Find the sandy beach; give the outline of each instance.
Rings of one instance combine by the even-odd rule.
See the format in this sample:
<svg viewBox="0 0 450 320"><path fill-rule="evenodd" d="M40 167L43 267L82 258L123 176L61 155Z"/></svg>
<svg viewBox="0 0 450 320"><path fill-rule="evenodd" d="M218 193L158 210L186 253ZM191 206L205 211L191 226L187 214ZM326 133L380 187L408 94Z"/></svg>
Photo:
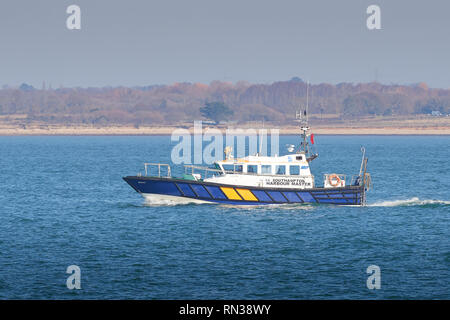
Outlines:
<svg viewBox="0 0 450 320"><path fill-rule="evenodd" d="M58 126L60 125L50 126L12 126L4 125L0 127L0 136L22 136L45 135L51 136L64 135L170 135L180 127L162 126L143 126L138 128L131 126L106 126L102 127L86 126ZM338 127L326 126L328 127L313 127L312 131L316 134L337 135L450 135L450 126L408 127ZM299 134L299 127L288 127L270 128L266 127L266 130L279 129L280 135ZM190 133L194 132L192 127L187 129ZM227 128L218 128L224 133ZM262 129L259 127L249 127L257 130ZM203 127L203 132L208 128Z"/></svg>

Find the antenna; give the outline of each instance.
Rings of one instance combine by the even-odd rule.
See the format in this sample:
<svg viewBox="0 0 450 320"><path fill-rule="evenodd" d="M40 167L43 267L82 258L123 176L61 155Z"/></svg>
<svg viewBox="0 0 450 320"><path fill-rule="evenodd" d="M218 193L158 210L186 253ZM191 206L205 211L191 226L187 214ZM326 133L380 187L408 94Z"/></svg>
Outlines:
<svg viewBox="0 0 450 320"><path fill-rule="evenodd" d="M306 105L305 115L306 117L306 122L308 122L309 110L308 111L309 107L309 81L307 81L307 87L306 102L307 100Z"/></svg>
<svg viewBox="0 0 450 320"><path fill-rule="evenodd" d="M310 153L309 143L307 139L311 134L309 133L310 129L308 122L309 114L308 116L309 102L309 82L307 82L306 95L306 105L303 110L296 111L296 119L300 124L300 126L302 141L298 152L304 152L307 157L307 161L309 162L317 158L318 154L314 154Z"/></svg>
<svg viewBox="0 0 450 320"><path fill-rule="evenodd" d="M363 170L363 165L365 157L365 148L362 146L361 145L362 159L360 170L359 176L362 176Z"/></svg>

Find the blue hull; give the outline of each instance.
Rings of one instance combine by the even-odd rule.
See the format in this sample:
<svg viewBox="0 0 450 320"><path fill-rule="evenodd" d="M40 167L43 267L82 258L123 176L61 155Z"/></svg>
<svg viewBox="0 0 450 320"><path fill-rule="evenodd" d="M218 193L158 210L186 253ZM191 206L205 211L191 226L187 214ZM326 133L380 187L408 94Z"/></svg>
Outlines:
<svg viewBox="0 0 450 320"><path fill-rule="evenodd" d="M276 204L299 203L309 203L343 205L362 205L365 190L363 186L350 186L335 188L316 188L297 190L299 189L264 188L241 186L232 186L200 181L195 181L172 178L148 177L128 176L123 178L129 185L139 193L181 197L191 199L219 203L239 205L253 205Z"/></svg>

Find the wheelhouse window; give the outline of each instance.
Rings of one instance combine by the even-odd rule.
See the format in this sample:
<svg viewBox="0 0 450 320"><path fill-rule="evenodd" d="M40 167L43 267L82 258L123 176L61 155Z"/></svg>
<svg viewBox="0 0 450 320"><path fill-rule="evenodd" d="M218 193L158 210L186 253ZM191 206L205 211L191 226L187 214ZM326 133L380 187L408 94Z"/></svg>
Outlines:
<svg viewBox="0 0 450 320"><path fill-rule="evenodd" d="M300 175L300 166L296 165L291 165L290 168L290 175Z"/></svg>
<svg viewBox="0 0 450 320"><path fill-rule="evenodd" d="M223 168L226 172L233 172L234 170L234 165L230 164L225 164L224 163Z"/></svg>
<svg viewBox="0 0 450 320"><path fill-rule="evenodd" d="M297 155L296 160L301 160L299 161L303 160L303 157L302 156L298 156Z"/></svg>
<svg viewBox="0 0 450 320"><path fill-rule="evenodd" d="M271 165L261 165L261 174L269 174L273 173L271 171Z"/></svg>
<svg viewBox="0 0 450 320"><path fill-rule="evenodd" d="M286 173L286 166L284 165L276 165L275 168L275 173L278 175L285 175Z"/></svg>
<svg viewBox="0 0 450 320"><path fill-rule="evenodd" d="M234 172L243 172L243 165L241 164L222 164L223 168L227 173Z"/></svg>
<svg viewBox="0 0 450 320"><path fill-rule="evenodd" d="M257 171L257 165L247 165L247 173L255 173L256 175Z"/></svg>

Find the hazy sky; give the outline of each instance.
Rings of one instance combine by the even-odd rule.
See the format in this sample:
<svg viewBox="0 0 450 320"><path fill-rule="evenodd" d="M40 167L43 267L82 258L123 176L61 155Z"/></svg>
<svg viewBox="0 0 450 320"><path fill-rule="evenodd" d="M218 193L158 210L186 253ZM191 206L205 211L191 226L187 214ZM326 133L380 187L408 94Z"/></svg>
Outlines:
<svg viewBox="0 0 450 320"><path fill-rule="evenodd" d="M208 83L213 80L234 81L243 80L266 83L298 76L314 83L365 82L377 80L383 83L408 83L425 82L434 87L450 88L450 1L442 0L304 0L92 0L1 0L0 5L0 86L5 84L16 85L25 82L41 88L43 81L54 86L102 86L168 84L176 82L197 82ZM66 25L66 8L73 3L81 7L81 30L67 30ZM381 7L381 30L368 30L366 26L366 8L374 3Z"/></svg>

